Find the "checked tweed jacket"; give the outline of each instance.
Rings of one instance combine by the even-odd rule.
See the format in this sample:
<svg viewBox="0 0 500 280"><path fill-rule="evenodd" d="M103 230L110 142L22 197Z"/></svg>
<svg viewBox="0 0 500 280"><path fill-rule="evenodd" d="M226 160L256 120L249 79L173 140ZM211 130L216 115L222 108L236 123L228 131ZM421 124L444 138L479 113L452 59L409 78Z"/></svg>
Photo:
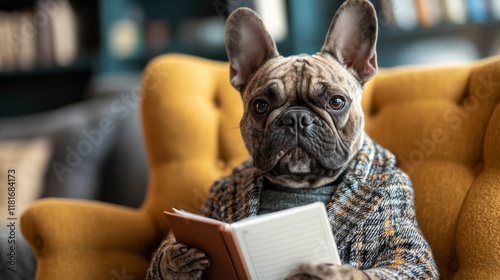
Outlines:
<svg viewBox="0 0 500 280"><path fill-rule="evenodd" d="M413 191L409 177L396 167L395 157L390 152L374 142L369 136L365 135L364 145L338 181L337 187L326 207L332 230L342 263L363 270L366 274L383 279L438 279L438 273L430 248L421 231L416 220ZM252 165L252 161L248 160L234 170L232 174L216 182L209 193L207 201L200 211L202 215L229 223L257 215L259 208L260 196L264 180L263 175ZM160 273L160 264L163 247L170 242L167 238L161 246L153 260L149 276L154 279L154 274Z"/></svg>

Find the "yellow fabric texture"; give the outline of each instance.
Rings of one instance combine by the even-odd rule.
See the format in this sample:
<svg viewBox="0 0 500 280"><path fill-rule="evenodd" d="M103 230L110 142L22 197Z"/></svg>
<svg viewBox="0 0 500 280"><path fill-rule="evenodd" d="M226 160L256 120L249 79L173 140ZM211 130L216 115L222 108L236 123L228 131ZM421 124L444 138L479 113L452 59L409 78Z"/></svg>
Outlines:
<svg viewBox="0 0 500 280"><path fill-rule="evenodd" d="M173 207L194 211L202 205L212 182L223 175L248 156L240 135L239 124L242 108L240 95L229 85L229 64L183 55L163 55L151 61L144 71L141 102L143 126L150 169L148 192L141 209L132 209L96 202L88 202L64 199L45 199L32 206L21 218L22 230L32 246L38 259L37 279L132 279L143 279L151 255L168 229L162 212ZM442 278L471 279L498 279L500 272L500 120L500 57L472 63L445 67L413 67L382 70L366 87L363 99L366 121L365 129L377 142L389 149L397 156L400 167L410 175L414 183L417 215L421 227L433 250Z"/></svg>

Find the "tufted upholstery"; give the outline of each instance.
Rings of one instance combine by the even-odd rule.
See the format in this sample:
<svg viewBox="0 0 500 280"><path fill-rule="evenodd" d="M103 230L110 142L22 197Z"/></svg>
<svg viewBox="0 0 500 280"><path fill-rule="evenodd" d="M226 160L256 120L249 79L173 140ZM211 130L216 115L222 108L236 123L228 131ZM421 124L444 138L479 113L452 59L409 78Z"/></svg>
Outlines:
<svg viewBox="0 0 500 280"><path fill-rule="evenodd" d="M440 68L414 68L385 70L367 87L363 101L366 117L365 130L378 142L389 149L397 156L400 167L409 174L414 184L416 200L417 215L421 228L431 245L442 278L446 279L453 275L460 279L492 279L500 277L500 237L495 232L500 233L500 154L500 60L496 58L474 64Z"/></svg>
<svg viewBox="0 0 500 280"><path fill-rule="evenodd" d="M145 70L143 79L142 114L144 131L151 170L147 197L141 209L137 210L100 203L53 199L44 200L31 207L22 217L22 230L34 249L39 262L37 279L126 279L124 275L143 279L150 255L168 229L162 214L164 210L176 207L194 210L201 206L212 181L226 173L235 165L248 157L237 126L242 110L239 94L228 84L228 64L180 55L166 55L154 59ZM374 80L367 85L363 99L366 118L366 130L375 140L395 153L401 166L413 179L416 196L417 216L422 229L431 244L443 279L454 277L458 279L496 279L500 274L500 148L500 57L474 63L451 67L400 68L381 71Z"/></svg>

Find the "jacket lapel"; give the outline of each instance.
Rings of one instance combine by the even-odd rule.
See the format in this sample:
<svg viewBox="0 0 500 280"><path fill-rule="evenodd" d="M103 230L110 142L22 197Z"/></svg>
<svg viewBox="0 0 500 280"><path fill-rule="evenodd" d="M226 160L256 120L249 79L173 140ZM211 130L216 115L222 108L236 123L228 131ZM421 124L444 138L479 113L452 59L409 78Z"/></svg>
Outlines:
<svg viewBox="0 0 500 280"><path fill-rule="evenodd" d="M263 176L255 167L251 167L241 172L241 184L245 187L241 188L240 192L237 196L240 201L234 205L239 208L234 210L235 216L233 222L249 217L256 216L258 213L260 202L260 197L263 186Z"/></svg>
<svg viewBox="0 0 500 280"><path fill-rule="evenodd" d="M353 231L373 210L377 205L381 197L380 192L374 191L378 184L377 175L372 173L376 171L373 166L376 150L374 145L376 145L369 137L365 135L365 140L361 150L356 157L351 163L345 173L331 199L327 206L327 211L335 238L337 244L341 244Z"/></svg>

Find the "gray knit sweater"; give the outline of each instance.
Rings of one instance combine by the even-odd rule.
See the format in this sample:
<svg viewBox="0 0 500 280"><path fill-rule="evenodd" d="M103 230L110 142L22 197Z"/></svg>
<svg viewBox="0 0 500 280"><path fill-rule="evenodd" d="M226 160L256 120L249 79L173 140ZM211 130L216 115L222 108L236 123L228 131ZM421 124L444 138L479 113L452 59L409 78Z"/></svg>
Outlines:
<svg viewBox="0 0 500 280"><path fill-rule="evenodd" d="M415 215L414 196L409 177L396 167L395 157L365 134L365 141L360 151L339 180L329 202L326 205L332 230L342 263L364 271L367 275L374 275L381 279L438 279L438 273L430 248L419 227ZM208 199L200 211L202 215L230 223L258 214L264 179L250 159L234 170L231 175L215 182L209 194ZM162 244L153 259L148 275L148 279L161 279L160 264L163 250L170 240L166 239Z"/></svg>
<svg viewBox="0 0 500 280"><path fill-rule="evenodd" d="M336 188L336 184L332 183L324 186L313 188L292 188L276 185L266 180L265 180L260 197L258 215L269 213L291 208L308 204L315 202L322 202L326 205L330 201L334 191Z"/></svg>

